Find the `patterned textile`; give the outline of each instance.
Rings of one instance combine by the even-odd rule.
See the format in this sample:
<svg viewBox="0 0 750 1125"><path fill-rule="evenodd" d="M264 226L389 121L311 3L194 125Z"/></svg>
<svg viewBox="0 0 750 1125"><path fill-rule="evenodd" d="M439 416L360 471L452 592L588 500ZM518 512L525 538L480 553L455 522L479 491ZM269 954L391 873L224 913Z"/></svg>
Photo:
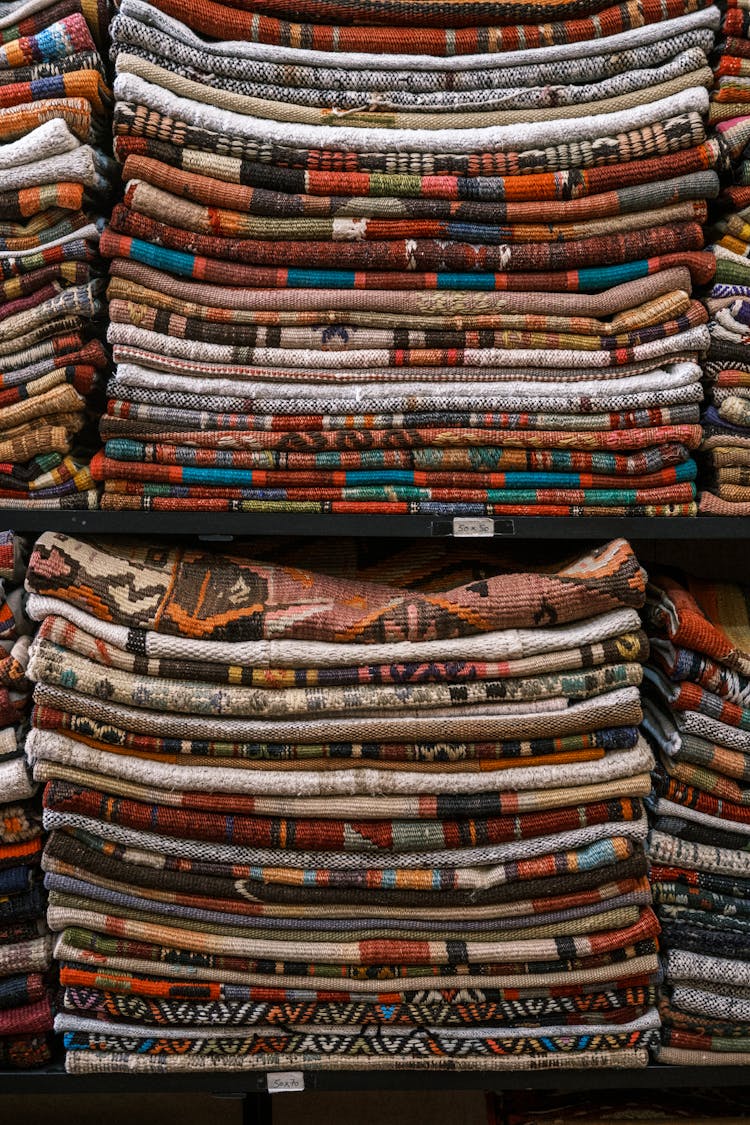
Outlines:
<svg viewBox="0 0 750 1125"><path fill-rule="evenodd" d="M381 1059L398 1059L397 1067L405 1067L421 1059L446 1058L461 1061L467 1057L485 1058L527 1056L544 1058L550 1050L581 1055L581 1065L585 1065L587 1052L625 1050L649 1045L656 1038L654 1030L621 1029L616 1026L606 1032L585 1030L584 1034L575 1034L575 1029L562 1029L563 1035L546 1034L542 1037L506 1037L495 1035L462 1039L455 1032L448 1037L427 1029L407 1033L381 1032L376 1037L355 1031L317 1034L312 1032L227 1037L189 1040L114 1034L75 1032L65 1034L63 1040L67 1051L104 1051L111 1054L121 1051L132 1052L135 1059L148 1055L176 1056L187 1070L192 1056L250 1058L267 1069L269 1057L277 1053L315 1058L318 1065L324 1066L327 1055L359 1057L365 1065L371 1056Z"/></svg>
<svg viewBox="0 0 750 1125"><path fill-rule="evenodd" d="M747 594L743 587L688 578L685 584L661 576L647 600L646 609L647 623L667 635L671 641L686 649L706 654L729 669L745 674L750 672L750 623L747 606Z"/></svg>
<svg viewBox="0 0 750 1125"><path fill-rule="evenodd" d="M200 1056L184 1059L177 1055L141 1055L126 1051L105 1052L98 1049L93 1051L72 1052L66 1059L66 1067L70 1073L127 1073L135 1071L150 1073L178 1073L185 1072L220 1073L239 1070L269 1070L269 1056L251 1057ZM619 1045L616 1050L599 1049L585 1054L559 1052L554 1055L542 1056L545 1069L562 1070L580 1067L603 1069L644 1067L648 1062L648 1048L625 1048ZM357 1069L407 1070L456 1070L457 1063L454 1057L438 1057L426 1052L413 1061L408 1059L401 1060L398 1051L384 1056L368 1058L366 1062L358 1056ZM282 1070L321 1067L343 1070L352 1068L347 1054L284 1054L273 1057ZM539 1058L514 1053L506 1057L492 1053L492 1070L534 1071L539 1069ZM487 1055L475 1057L461 1057L459 1064L462 1070L487 1071ZM138 1041L131 1041L129 1046L135 1046Z"/></svg>
<svg viewBox="0 0 750 1125"><path fill-rule="evenodd" d="M487 154L483 160L444 156L431 175L399 170L396 161L377 161L373 154L357 154L357 164L366 167L349 171L331 154L324 169L296 162L298 167L280 167L252 158L254 150L240 141L181 123L178 136L176 124L155 112L127 115L127 107L119 105L115 113L115 152L124 163L132 156L153 159L177 170L214 179L225 185L239 185L284 194L342 198L397 198L463 201L527 202L538 197L539 202L573 200L622 188L655 183L663 174L670 178L709 170L719 161L721 150L716 142L704 141L705 130L699 113L683 115L669 121L668 141L652 137L653 126L647 130L648 139L628 134L591 143L591 152L580 169L564 145L520 152ZM618 160L614 168L608 166L613 146ZM231 191L231 187L214 187L214 191Z"/></svg>
<svg viewBox="0 0 750 1125"><path fill-rule="evenodd" d="M161 0L157 7L168 14L184 19L191 28L203 34L215 37L239 39L253 38L262 43L277 44L291 42L304 43L314 51L367 52L390 54L395 50L438 55L475 54L517 49L519 42L533 47L595 39L601 36L636 28L690 11L706 5L678 3L644 4L636 9L625 3L600 11L595 18L572 19L548 24L525 24L511 28L456 28L436 29L408 27L393 31L383 28L354 28L292 23L268 17L257 18L255 27L251 14L225 8L209 0L202 5L192 4L180 7L167 0ZM548 14L549 9L541 8L538 13Z"/></svg>
<svg viewBox="0 0 750 1125"><path fill-rule="evenodd" d="M8 4L0 20L0 39L4 45L16 42L26 36L34 36L45 31L67 17L82 15L95 41L100 48L106 43L109 17L108 7L99 0L53 0L49 2L31 5L25 4Z"/></svg>
<svg viewBox="0 0 750 1125"><path fill-rule="evenodd" d="M183 1069L283 1067L292 1056L308 1067L416 1066L430 1058L468 1067L489 1056L551 1067L603 1057L642 1063L657 1034L658 924L646 878L646 797L653 757L636 730L644 640L637 626L646 577L622 540L558 565L533 570L476 550L458 554L448 545L387 554L372 563L345 544L337 557L311 543L302 554L269 545L266 560L124 543L90 544L49 532L39 539L27 570L28 609L42 624L26 670L37 685L27 756L37 779L44 782L45 884L65 995L55 1026L64 1035L68 1069L149 1068L156 1055Z"/></svg>
<svg viewBox="0 0 750 1125"><path fill-rule="evenodd" d="M50 1061L50 1050L48 1040L48 1036L36 1034L22 1035L0 1036L0 1064L9 1069L29 1069L43 1066Z"/></svg>
<svg viewBox="0 0 750 1125"><path fill-rule="evenodd" d="M22 540L11 531L0 531L0 580L20 580L23 575L23 558L26 547Z"/></svg>
<svg viewBox="0 0 750 1125"><path fill-rule="evenodd" d="M72 986L65 990L64 1006L67 1012L85 1012L88 1018L104 1019L112 1023L140 1022L158 1027L166 1025L254 1026L260 1024L287 1026L325 1025L340 1017L346 1023L364 1026L415 1026L438 1023L444 1026L509 1025L520 1019L541 1025L547 1013L554 1013L561 1023L586 1023L594 1027L605 1022L628 1022L653 1001L655 990L646 988L612 990L609 994L570 996L557 1001L553 997L511 1001L490 1000L481 993L451 1002L450 994L427 992L417 999L400 1003L353 1001L336 1006L311 1000L252 1000L247 990L235 985L221 988L222 998L194 1002L187 999L151 997L134 993L107 992L90 987Z"/></svg>
<svg viewBox="0 0 750 1125"><path fill-rule="evenodd" d="M553 12L559 17L566 19L574 15L593 14L606 7L606 3L595 0L557 0L554 4L505 2L494 4L479 0L457 4L452 0L412 0L407 7L392 0L379 0L354 3L349 0L327 0L321 3L309 0L302 4L292 4L287 0L265 0L256 7L262 14L277 16L302 16L314 23L328 23L332 18L338 22L355 25L406 24L415 21L422 26L486 26L496 21L502 24L518 22L521 18Z"/></svg>
<svg viewBox="0 0 750 1125"><path fill-rule="evenodd" d="M351 606L339 579L332 587L326 578L311 575L308 579L278 567L243 562L242 558L213 559L208 553L99 546L93 553L87 545L61 534L47 533L38 540L27 571L27 589L93 611L97 617L135 628L198 638L236 640L298 638L342 642L413 641L463 636L510 626L529 627L573 621L625 605L640 606L644 596L644 574L626 541L618 540L590 554L533 576L522 572L514 575L508 566L495 580L485 578L453 590L443 585L439 596L419 591L429 572L414 590L402 594L397 586L370 585L366 602L356 581L351 590ZM232 589L236 582L253 592L253 602L239 612L233 611ZM139 585L144 592L140 605L135 595ZM210 581L213 594L205 596ZM121 583L124 597L116 595Z"/></svg>

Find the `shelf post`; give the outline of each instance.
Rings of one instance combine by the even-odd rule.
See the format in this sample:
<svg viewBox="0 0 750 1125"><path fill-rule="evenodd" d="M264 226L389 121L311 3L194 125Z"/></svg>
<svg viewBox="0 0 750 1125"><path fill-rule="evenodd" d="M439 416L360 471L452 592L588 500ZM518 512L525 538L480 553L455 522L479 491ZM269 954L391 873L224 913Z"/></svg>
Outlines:
<svg viewBox="0 0 750 1125"><path fill-rule="evenodd" d="M268 1092L247 1093L242 1100L242 1125L273 1125L273 1108L272 1097Z"/></svg>

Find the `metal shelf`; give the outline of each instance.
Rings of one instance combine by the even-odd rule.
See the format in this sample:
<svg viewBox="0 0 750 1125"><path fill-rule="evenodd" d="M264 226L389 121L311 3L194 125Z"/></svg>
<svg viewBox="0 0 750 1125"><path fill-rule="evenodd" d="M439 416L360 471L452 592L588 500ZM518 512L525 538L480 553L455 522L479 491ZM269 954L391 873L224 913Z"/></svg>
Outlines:
<svg viewBox="0 0 750 1125"><path fill-rule="evenodd" d="M522 1071L437 1071L427 1068L415 1071L360 1071L318 1070L305 1072L305 1091L430 1090L477 1090L560 1089L569 1090L656 1089L718 1086L750 1087L750 1067L662 1067L654 1065L644 1069L594 1069ZM212 1075L132 1074L69 1075L58 1065L37 1071L21 1072L0 1071L0 1094L33 1094L46 1096L66 1094L181 1093L209 1093L228 1096L257 1095L267 1093L266 1072Z"/></svg>
<svg viewBox="0 0 750 1125"><path fill-rule="evenodd" d="M62 531L71 534L141 535L150 536L172 535L222 538L289 535L304 536L356 536L380 538L419 538L448 537L454 534L452 520L427 516L350 514L330 515L282 513L223 513L72 511L4 511L0 507L0 527L10 527L18 532L37 533L47 530ZM698 540L750 540L750 518L741 517L653 518L579 517L520 517L494 520L494 538L512 540L601 540L621 536L635 541Z"/></svg>
<svg viewBox="0 0 750 1125"><path fill-rule="evenodd" d="M377 538L427 538L452 536L452 521L417 515L333 515L265 513L13 511L0 509L0 526L31 534L51 529L77 535L188 536L219 540L263 536L353 536ZM351 1070L317 1070L305 1072L305 1091L432 1090L571 1090L653 1089L720 1086L750 1088L750 1067L653 1067L633 1070L595 1069L519 1071ZM230 1074L113 1074L67 1075L60 1062L41 1070L25 1072L0 1071L0 1094L33 1095L156 1093L204 1093L247 1099L246 1121L270 1121L265 1071ZM494 538L514 541L587 540L596 541L619 536L640 542L750 540L750 518L627 518L522 517L494 520Z"/></svg>

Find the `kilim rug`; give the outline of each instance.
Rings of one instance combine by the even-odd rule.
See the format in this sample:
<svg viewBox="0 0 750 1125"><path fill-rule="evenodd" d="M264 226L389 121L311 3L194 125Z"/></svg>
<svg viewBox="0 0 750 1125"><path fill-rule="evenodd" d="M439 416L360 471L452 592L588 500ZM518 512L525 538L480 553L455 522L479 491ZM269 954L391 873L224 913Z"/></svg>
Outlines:
<svg viewBox="0 0 750 1125"><path fill-rule="evenodd" d="M735 123L720 139L708 133L711 49L720 18L708 4L683 0L652 8L586 3L529 7L453 3L398 5L308 5L293 12L276 2L251 13L213 2L206 9L124 0L113 22L115 155L122 165L125 193L99 243L110 264L110 340L116 369L100 431L106 450L92 465L105 509L423 513L438 515L692 515L697 511L695 450L702 396L699 365L713 343L692 287L712 281L716 260L703 250L707 203L722 191L718 176L750 142L750 127ZM354 444L327 433L345 428L361 433L371 449L416 453L388 464L379 458L279 463L280 434L288 429L309 449L356 452ZM654 468L582 455L611 447L626 418L644 432L637 445ZM576 469L554 455L542 471L531 465L534 450L553 456L569 432L579 434ZM685 456L668 463L669 426L680 427ZM727 98L741 97L742 75L727 76ZM447 457L445 435L474 459Z"/></svg>
<svg viewBox="0 0 750 1125"><path fill-rule="evenodd" d="M50 834L42 861L64 997L55 1025L64 1038L69 1070L171 1069L310 1067L459 1066L535 1066L642 1065L657 1040L658 923L646 877L646 797L654 757L637 731L644 639L638 626L646 579L626 542L537 570L475 550L458 554L448 546L382 554L373 566L344 544L338 559L310 543L305 554L324 569L306 570L302 555L269 547L267 560L128 543L86 544L49 532L37 542L27 573L30 613L42 623L26 670L37 685L27 759L45 788L43 822Z"/></svg>

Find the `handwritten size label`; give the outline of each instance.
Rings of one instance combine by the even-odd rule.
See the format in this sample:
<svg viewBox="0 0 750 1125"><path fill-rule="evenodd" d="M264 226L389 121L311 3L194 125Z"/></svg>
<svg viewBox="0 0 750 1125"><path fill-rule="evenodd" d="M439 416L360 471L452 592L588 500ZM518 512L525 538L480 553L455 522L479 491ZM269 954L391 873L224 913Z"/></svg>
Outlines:
<svg viewBox="0 0 750 1125"><path fill-rule="evenodd" d="M490 518L455 517L453 520L453 536L462 538L467 537L493 537L495 532L494 520Z"/></svg>
<svg viewBox="0 0 750 1125"><path fill-rule="evenodd" d="M302 1092L305 1088L305 1081L303 1072L276 1072L278 1073L267 1073L267 1085L268 1093L285 1093Z"/></svg>

